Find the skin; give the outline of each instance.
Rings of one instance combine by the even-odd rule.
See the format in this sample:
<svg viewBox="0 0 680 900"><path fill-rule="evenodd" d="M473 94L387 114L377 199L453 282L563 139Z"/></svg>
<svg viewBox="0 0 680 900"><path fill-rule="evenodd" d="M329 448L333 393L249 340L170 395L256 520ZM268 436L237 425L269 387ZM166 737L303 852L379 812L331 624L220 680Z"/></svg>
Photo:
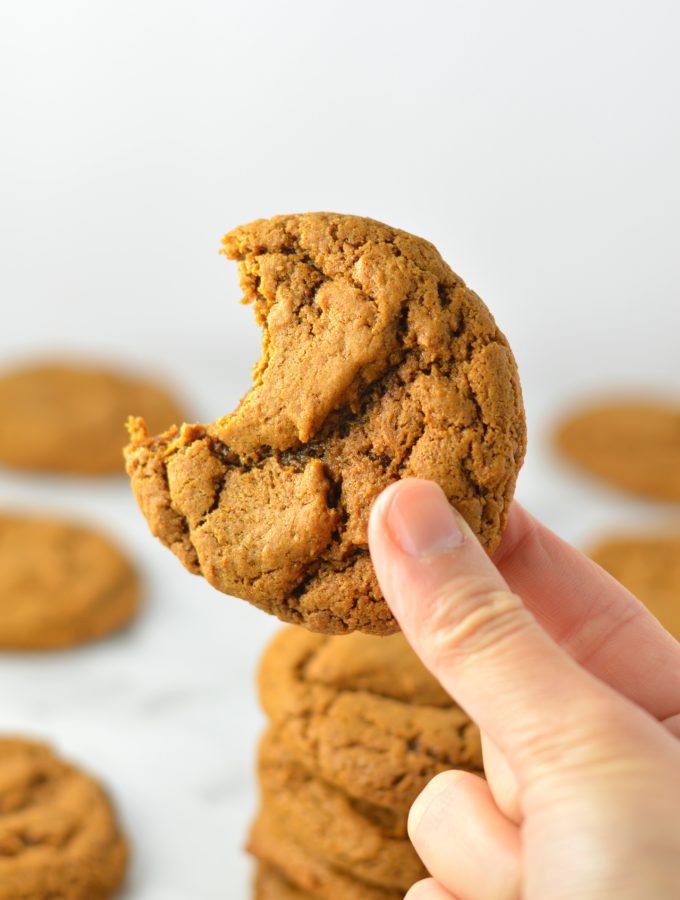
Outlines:
<svg viewBox="0 0 680 900"><path fill-rule="evenodd" d="M410 889L406 900L566 900L676 900L680 895L680 646L629 592L591 561L549 531L515 503L499 550L491 561L467 526L434 483L409 478L386 489L373 506L369 529L370 550L382 590L405 635L426 666L482 728L487 781L468 773L450 771L434 778L413 805L409 820L409 836L432 877Z"/></svg>

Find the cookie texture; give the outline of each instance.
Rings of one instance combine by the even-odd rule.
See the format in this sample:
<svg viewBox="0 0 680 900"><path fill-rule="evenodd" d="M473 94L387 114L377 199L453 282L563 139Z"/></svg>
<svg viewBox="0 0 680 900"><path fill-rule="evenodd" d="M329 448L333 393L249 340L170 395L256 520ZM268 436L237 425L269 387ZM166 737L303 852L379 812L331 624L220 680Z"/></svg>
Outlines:
<svg viewBox="0 0 680 900"><path fill-rule="evenodd" d="M130 377L123 373L80 364L50 362L22 367L0 374L0 464L18 469L37 471L95 475L124 472L122 451L125 444L125 421L131 415L145 416L151 428L161 430L183 420L183 414L166 390L149 382Z"/></svg>
<svg viewBox="0 0 680 900"><path fill-rule="evenodd" d="M477 727L447 695L419 663L401 635L381 639L357 633L344 637L332 637L289 627L276 636L263 656L259 677L260 699L279 740L284 744L288 753L306 770L359 802L367 816L381 809L383 833L405 838L406 815L414 799L434 775L451 767L482 771L481 743Z"/></svg>
<svg viewBox="0 0 680 900"><path fill-rule="evenodd" d="M36 650L66 647L99 638L128 624L139 608L140 584L133 566L109 539L89 528L58 520L17 515L0 513L0 650Z"/></svg>
<svg viewBox="0 0 680 900"><path fill-rule="evenodd" d="M484 304L446 264L430 242L366 218L318 213L259 220L228 233L223 240L225 256L238 262L245 303L252 303L263 332L262 355L253 372L253 385L235 411L206 426L186 425L154 437L145 422L133 419L126 457L134 493L151 529L193 573L202 574L216 589L245 599L284 620L323 633L341 633L358 630L387 635L398 628L378 588L367 550L367 520L372 501L388 484L408 475L436 480L491 552L498 544L525 449L525 425L516 366L507 343Z"/></svg>
<svg viewBox="0 0 680 900"><path fill-rule="evenodd" d="M610 573L644 603L665 628L680 642L680 531L674 534L660 535L613 536L602 541L590 549L589 556Z"/></svg>
<svg viewBox="0 0 680 900"><path fill-rule="evenodd" d="M280 873L286 881L303 891L322 900L402 900L404 892L368 884L337 869L321 858L305 851L288 835L285 825L279 822L266 810L262 810L252 828L248 844L248 851L257 858Z"/></svg>
<svg viewBox="0 0 680 900"><path fill-rule="evenodd" d="M256 871L254 896L255 900L304 900L314 896L295 887L279 870L264 863L258 863Z"/></svg>
<svg viewBox="0 0 680 900"><path fill-rule="evenodd" d="M680 501L680 404L628 401L624 399L595 405L576 412L560 424L555 437L557 447L563 455L589 473L616 487L638 495L663 500Z"/></svg>
<svg viewBox="0 0 680 900"><path fill-rule="evenodd" d="M93 779L57 758L47 746L26 740L5 738L0 740L0 900L103 900L113 896L123 881L128 859L127 843L121 833L109 800L103 790Z"/></svg>

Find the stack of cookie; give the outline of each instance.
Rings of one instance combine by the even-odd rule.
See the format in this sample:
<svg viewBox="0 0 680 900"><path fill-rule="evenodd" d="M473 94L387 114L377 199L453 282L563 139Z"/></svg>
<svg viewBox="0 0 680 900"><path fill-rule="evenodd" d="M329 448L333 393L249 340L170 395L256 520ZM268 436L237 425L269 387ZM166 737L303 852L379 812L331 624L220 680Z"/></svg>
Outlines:
<svg viewBox="0 0 680 900"><path fill-rule="evenodd" d="M312 897L333 900L400 900L409 887L427 874L408 839L406 830L408 811L414 799L433 776L451 767L482 771L479 730L426 671L400 634L384 639L356 633L342 638L310 633L300 628L287 628L278 634L264 655L260 672L260 694L271 725L261 741L259 764L261 808L250 835L249 850L258 860L256 900Z"/></svg>

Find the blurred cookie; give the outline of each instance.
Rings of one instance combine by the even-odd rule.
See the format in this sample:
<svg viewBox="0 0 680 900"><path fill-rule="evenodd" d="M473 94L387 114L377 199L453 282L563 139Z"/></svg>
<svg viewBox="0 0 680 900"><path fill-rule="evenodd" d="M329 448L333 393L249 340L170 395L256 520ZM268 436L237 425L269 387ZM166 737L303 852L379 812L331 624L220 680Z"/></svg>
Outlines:
<svg viewBox="0 0 680 900"><path fill-rule="evenodd" d="M403 900L404 892L371 885L338 870L324 861L302 849L289 835L285 823L280 823L266 810L262 810L252 827L247 850L258 859L281 874L284 880L301 890L320 900Z"/></svg>
<svg viewBox="0 0 680 900"><path fill-rule="evenodd" d="M57 758L47 746L18 738L0 738L0 900L103 900L113 896L123 881L128 859L128 849L107 795L92 778Z"/></svg>
<svg viewBox="0 0 680 900"><path fill-rule="evenodd" d="M138 609L141 588L136 573L128 560L109 539L89 528L54 519L5 514L0 514L0 649L29 650L60 648L99 638L128 624Z"/></svg>
<svg viewBox="0 0 680 900"><path fill-rule="evenodd" d="M161 387L119 372L78 364L29 365L3 373L0 377L0 464L19 469L49 472L93 474L122 473L124 469L125 422L130 415L144 415L160 430L182 421L183 415L170 395Z"/></svg>
<svg viewBox="0 0 680 900"><path fill-rule="evenodd" d="M369 219L325 212L255 221L224 236L224 254L238 262L245 302L252 302L263 333L262 355L254 370L254 384L235 411L206 426L186 426L152 438L153 428L137 418L132 424L126 463L135 495L153 534L169 547L190 571L204 576L216 589L245 599L284 620L326 633L362 631L388 635L398 627L381 595L368 555L367 522L371 503L386 486L403 476L435 479L490 552L498 545L525 451L525 423L517 370L510 348L485 305L446 264L430 242Z"/></svg>
<svg viewBox="0 0 680 900"><path fill-rule="evenodd" d="M680 641L680 534L665 536L617 536L603 541L591 549L589 556L611 574L645 604L666 629Z"/></svg>
<svg viewBox="0 0 680 900"><path fill-rule="evenodd" d="M297 888L289 882L281 872L272 866L259 862L256 870L254 900L305 900L312 897L312 895Z"/></svg>
<svg viewBox="0 0 680 900"><path fill-rule="evenodd" d="M406 891L418 880L426 878L428 874L408 838L396 838L385 832L380 819L372 817L365 803L361 808L346 794L326 783L304 768L287 750L275 731L271 729L261 741L258 767L262 805L273 818L285 825L287 835L306 851L348 874L374 885Z"/></svg>
<svg viewBox="0 0 680 900"><path fill-rule="evenodd" d="M618 488L640 495L663 500L680 501L680 406L636 402L613 401L578 411L564 420L557 430L555 438L557 447L563 455L589 473Z"/></svg>
<svg viewBox="0 0 680 900"><path fill-rule="evenodd" d="M454 703L419 662L401 634L384 639L360 634L334 638L291 627L280 632L268 647L262 659L259 676L260 699L275 731L289 753L306 769L357 800L396 812L398 824L403 826L410 805L429 780L439 772L456 767L480 772L482 765L479 731L463 710Z"/></svg>

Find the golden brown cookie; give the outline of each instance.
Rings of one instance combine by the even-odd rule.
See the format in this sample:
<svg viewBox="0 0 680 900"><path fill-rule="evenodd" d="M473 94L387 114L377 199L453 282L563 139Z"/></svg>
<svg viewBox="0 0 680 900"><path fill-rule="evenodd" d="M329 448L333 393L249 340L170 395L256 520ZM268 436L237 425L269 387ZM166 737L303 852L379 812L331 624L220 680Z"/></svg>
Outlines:
<svg viewBox="0 0 680 900"><path fill-rule="evenodd" d="M589 551L591 558L610 573L644 603L667 630L680 641L680 533L663 536L641 535L612 537L601 542Z"/></svg>
<svg viewBox="0 0 680 900"><path fill-rule="evenodd" d="M92 778L57 758L47 746L22 739L0 738L0 900L102 900L113 896L122 883L128 861L128 847L121 833L109 800L103 790Z"/></svg>
<svg viewBox="0 0 680 900"><path fill-rule="evenodd" d="M266 650L260 667L259 684L261 701L278 737L301 766L353 798L395 812L389 833L403 835L407 810L428 781L439 772L456 767L480 772L482 765L479 731L466 714L451 700L418 662L401 635L379 638L356 633L342 638L322 635L291 627L281 631Z"/></svg>
<svg viewBox="0 0 680 900"><path fill-rule="evenodd" d="M314 896L293 886L278 869L263 863L258 863L256 870L254 900L305 900Z"/></svg>
<svg viewBox="0 0 680 900"><path fill-rule="evenodd" d="M279 872L287 882L321 900L403 900L403 891L382 888L352 877L302 849L289 835L285 826L278 822L264 809L252 827L247 850L258 859Z"/></svg>
<svg viewBox="0 0 680 900"><path fill-rule="evenodd" d="M125 442L125 421L131 415L147 416L151 427L159 430L183 421L183 415L165 389L122 373L82 364L47 363L24 366L0 375L0 464L19 469L78 474L121 473L125 470L122 453Z"/></svg>
<svg viewBox="0 0 680 900"><path fill-rule="evenodd" d="M153 438L145 422L133 420L126 456L134 493L154 535L171 548L189 570L202 575L219 590L243 598L289 622L330 634L358 630L386 634L398 629L372 572L367 545L367 521L372 501L391 482L408 475L436 480L491 552L499 542L525 448L525 424L517 371L509 346L482 301L454 274L429 242L375 221L352 216L318 213L259 220L230 232L224 239L224 253L239 264L244 301L253 303L263 334L262 356L254 369L254 384L235 411L206 426L185 426Z"/></svg>
<svg viewBox="0 0 680 900"><path fill-rule="evenodd" d="M89 528L58 520L0 513L0 650L34 650L66 647L101 637L128 624L139 606L140 588L138 578L129 561L109 539Z"/></svg>
<svg viewBox="0 0 680 900"><path fill-rule="evenodd" d="M556 433L556 445L563 455L586 471L614 486L639 495L663 500L680 501L680 406L659 403L614 400L578 411L563 421Z"/></svg>
<svg viewBox="0 0 680 900"><path fill-rule="evenodd" d="M261 741L258 767L262 806L276 820L284 826L288 836L304 850L347 874L378 886L398 889L405 893L414 883L428 875L409 839L392 837L382 826L383 815L371 816L366 805L358 805L349 796L321 780L298 763L274 730L270 730Z"/></svg>

